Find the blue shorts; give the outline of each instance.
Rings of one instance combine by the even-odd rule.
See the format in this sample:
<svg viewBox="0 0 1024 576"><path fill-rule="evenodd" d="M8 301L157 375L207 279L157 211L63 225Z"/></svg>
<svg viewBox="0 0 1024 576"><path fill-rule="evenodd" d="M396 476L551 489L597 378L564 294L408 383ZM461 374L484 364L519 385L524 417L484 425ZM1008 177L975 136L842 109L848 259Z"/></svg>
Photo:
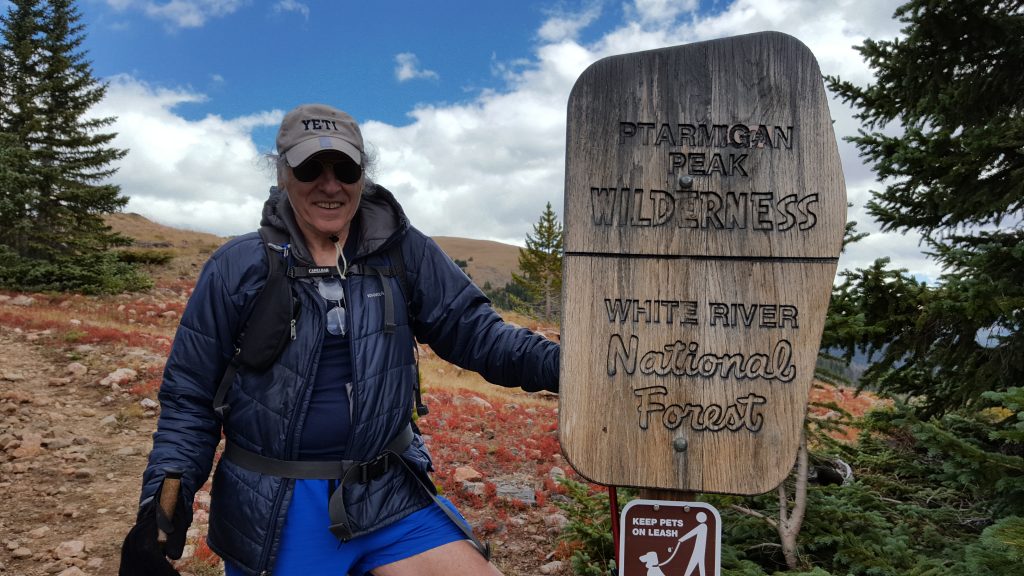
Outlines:
<svg viewBox="0 0 1024 576"><path fill-rule="evenodd" d="M466 539L465 535L441 509L432 504L391 525L344 542L339 541L329 530L328 489L327 480L296 480L293 496L289 507L276 561L270 572L276 576L363 576L378 567L404 559L448 543ZM225 562L225 576L244 576L235 565ZM462 518L450 501L441 497L444 504Z"/></svg>

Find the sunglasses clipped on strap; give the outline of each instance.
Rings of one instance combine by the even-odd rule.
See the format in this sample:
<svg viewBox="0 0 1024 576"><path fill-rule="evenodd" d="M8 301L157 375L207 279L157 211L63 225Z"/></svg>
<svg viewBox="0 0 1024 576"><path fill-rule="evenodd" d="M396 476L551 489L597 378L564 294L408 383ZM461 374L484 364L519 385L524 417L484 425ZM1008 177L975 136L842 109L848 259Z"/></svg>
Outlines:
<svg viewBox="0 0 1024 576"><path fill-rule="evenodd" d="M303 162L298 166L292 168L292 172L296 179L302 182L307 183L313 182L319 178L323 172L326 166L333 170L334 175L337 180L345 184L354 184L362 177L362 169L360 165L349 159L333 162L328 162L311 158Z"/></svg>
<svg viewBox="0 0 1024 576"><path fill-rule="evenodd" d="M344 291L340 281L335 276L317 279L317 287L319 294L330 304L335 305L328 310L326 329L330 334L343 337L346 333L346 315Z"/></svg>

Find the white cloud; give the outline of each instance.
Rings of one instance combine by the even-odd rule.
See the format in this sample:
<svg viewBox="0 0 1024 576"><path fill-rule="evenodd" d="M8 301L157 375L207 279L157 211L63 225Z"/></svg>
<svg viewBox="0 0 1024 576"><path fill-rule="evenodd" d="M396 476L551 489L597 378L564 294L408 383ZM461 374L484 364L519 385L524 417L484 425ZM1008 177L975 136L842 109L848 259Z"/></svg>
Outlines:
<svg viewBox="0 0 1024 576"><path fill-rule="evenodd" d="M419 68L419 62L417 56L412 53L400 53L395 56L396 65L395 72L395 76L399 82L405 82L414 79L438 79L439 75L435 71Z"/></svg>
<svg viewBox="0 0 1024 576"><path fill-rule="evenodd" d="M592 7L577 15L555 14L540 28L539 43L529 61L495 66L507 84L502 90L486 91L472 102L448 106L421 106L412 113L413 123L399 128L371 122L363 130L380 150L382 180L398 192L414 222L431 233L472 236L521 243L548 200L560 211L564 181L565 107L570 89L582 71L593 62L606 56L774 28L794 33L818 54L826 71L857 79L867 77L866 68L851 46L860 42L866 34L877 35L888 32L886 19L871 20L861 12L877 11L878 5L841 3L825 8L812 0L767 1L739 0L718 16L694 20L692 3L645 1L626 11L632 17L590 45L575 40L580 29L567 26L567 22L589 23L597 15ZM844 162L857 168L861 165L850 145L844 145ZM844 126L855 129L847 111L843 111ZM854 170L861 183L868 173ZM846 16L856 10L856 18Z"/></svg>
<svg viewBox="0 0 1024 576"><path fill-rule="evenodd" d="M107 5L116 10L124 10L134 5L140 4L139 0L106 0Z"/></svg>
<svg viewBox="0 0 1024 576"><path fill-rule="evenodd" d="M108 5L116 10L124 10L133 9L141 11L151 18L162 20L172 28L196 28L201 27L211 18L226 16L235 12L246 3L246 0L171 0L164 2L159 2L151 0L106 0Z"/></svg>
<svg viewBox="0 0 1024 576"><path fill-rule="evenodd" d="M682 14L695 11L699 6L699 0L635 0L634 4L627 7L627 11L641 22L648 23L656 23L660 21L673 21Z"/></svg>
<svg viewBox="0 0 1024 576"><path fill-rule="evenodd" d="M196 121L186 120L175 112L176 108L204 100L203 96L187 90L156 88L127 76L111 78L106 99L91 112L97 116L117 116L111 130L118 133L113 145L130 150L112 180L129 199L127 211L140 213L158 222L185 229L206 230L228 235L251 231L259 221L262 204L272 181L270 173L263 166L261 153L254 144L251 135L253 128L278 125L284 114L278 110L239 118L227 119L211 115Z"/></svg>
<svg viewBox="0 0 1024 576"><path fill-rule="evenodd" d="M558 42L576 39L580 31L593 23L601 15L601 6L597 3L592 3L581 11L568 13L559 11L551 11L547 19L540 28L537 34L540 39L545 42Z"/></svg>
<svg viewBox="0 0 1024 576"><path fill-rule="evenodd" d="M285 12L296 12L302 15L305 20L309 20L310 10L308 5L296 0L279 0L274 6L274 11L278 13Z"/></svg>
<svg viewBox="0 0 1024 576"><path fill-rule="evenodd" d="M777 30L795 36L813 50L824 73L865 84L870 79L869 70L853 47L867 38L890 38L899 33L891 0L736 0L715 16L699 16L690 2L640 0L625 11L628 18L590 44L578 40L582 26L572 27L568 22L593 23L598 14L592 4L578 14L553 14L537 33L538 43L528 59L493 64L503 85L456 105L421 105L410 113L411 123L398 127L372 120L364 123L363 134L380 151L379 181L396 193L414 224L429 234L463 236L521 244L548 201L560 214L563 204L566 102L571 88L584 69L598 59L612 55L767 30ZM174 110L202 97L187 90L161 90L122 78L110 86L104 114L121 116L114 130L120 133L118 145L132 149L116 179L132 199L129 208L167 223L231 234L253 229L271 176L256 168L258 153L250 137L254 127L276 125L282 113L274 111L245 118L187 121ZM847 106L830 101L854 218L862 231L875 232L874 236L849 248L840 266L864 266L884 255L917 274L934 278L939 270L921 255L917 237L877 233L877 227L862 210L871 189L882 189L843 136L855 134L858 126ZM398 78L436 77L436 73L421 69L413 53L396 57Z"/></svg>
<svg viewBox="0 0 1024 576"><path fill-rule="evenodd" d="M521 243L548 200L561 212L564 173L565 104L574 81L589 64L606 56L768 30L784 31L805 43L816 56L823 73L866 84L871 72L853 47L867 38L895 37L900 27L891 17L894 6L890 0L820 2L816 0L737 0L718 15L700 17L693 12L694 2L639 1L627 9L628 19L590 45L576 41L581 28L568 25L574 22L589 24L597 15L591 8L578 15L553 14L537 33L540 41L530 61L494 65L508 84L503 90L484 92L472 103L449 106L422 106L413 112L413 124L399 128L373 123L366 128L367 136L379 144L384 182L395 188L415 223L430 233L467 236ZM939 270L921 254L917 237L882 233L863 210L871 189L881 189L851 144L842 141L843 136L855 134L858 127L850 109L833 99L830 104L853 209L862 231L874 232L872 237L850 247L842 260L843 266L864 266L883 255L923 276L934 278Z"/></svg>

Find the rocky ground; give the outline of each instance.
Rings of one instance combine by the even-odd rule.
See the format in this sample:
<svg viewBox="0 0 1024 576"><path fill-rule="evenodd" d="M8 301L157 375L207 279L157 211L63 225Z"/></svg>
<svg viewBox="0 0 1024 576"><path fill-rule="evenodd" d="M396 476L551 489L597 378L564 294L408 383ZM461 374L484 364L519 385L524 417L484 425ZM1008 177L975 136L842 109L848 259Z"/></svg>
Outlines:
<svg viewBox="0 0 1024 576"><path fill-rule="evenodd" d="M70 360L57 364L23 334L0 329L0 346L3 361L0 378L0 459L7 460L0 467L0 546L0 571L27 576L53 574L64 576L116 573L118 548L126 530L134 521L140 474L143 468L153 425L153 410L114 398L84 363Z"/></svg>
<svg viewBox="0 0 1024 576"><path fill-rule="evenodd" d="M116 574L121 540L134 521L139 486L159 408L154 400L160 373L187 290L145 296L101 299L31 295L0 295L0 495L0 574L65 576ZM502 391L490 395L472 378L424 352L423 370L426 381L447 383L429 386L426 398L432 413L420 421L438 465L437 484L463 511L479 533L495 550L494 562L506 575L569 574L568 562L558 538L567 520L555 504L564 497L555 479L570 472L557 452L557 399ZM196 576L223 574L218 561L204 544L208 494L199 493L189 547L178 569Z"/></svg>

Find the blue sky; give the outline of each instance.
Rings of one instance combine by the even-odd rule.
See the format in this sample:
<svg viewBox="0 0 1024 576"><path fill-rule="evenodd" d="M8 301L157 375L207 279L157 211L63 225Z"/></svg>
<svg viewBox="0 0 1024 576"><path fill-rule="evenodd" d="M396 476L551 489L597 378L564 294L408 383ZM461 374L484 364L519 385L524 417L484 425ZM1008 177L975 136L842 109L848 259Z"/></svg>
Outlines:
<svg viewBox="0 0 1024 576"><path fill-rule="evenodd" d="M130 149L114 179L130 199L127 209L169 225L229 235L254 230L272 175L260 156L272 151L276 127L285 111L303 102L322 101L349 111L363 126L364 136L379 152L377 180L396 193L414 224L427 233L521 243L548 201L560 213L563 203L566 102L574 81L587 66L605 56L767 30L784 31L805 43L816 56L823 72L866 84L870 72L852 47L867 38L892 38L899 33L894 0L568 0L560 2L476 0L377 2L338 0L82 0L78 3L88 35L84 45L96 76L110 82L107 98L94 110L97 115L116 116L117 146ZM840 267L865 266L882 254L924 278L939 272L920 255L916 237L876 233L844 254ZM862 211L870 189L881 188L849 143L839 142L853 218L869 233L878 229ZM832 99L830 105L838 138L857 132L850 110Z"/></svg>

